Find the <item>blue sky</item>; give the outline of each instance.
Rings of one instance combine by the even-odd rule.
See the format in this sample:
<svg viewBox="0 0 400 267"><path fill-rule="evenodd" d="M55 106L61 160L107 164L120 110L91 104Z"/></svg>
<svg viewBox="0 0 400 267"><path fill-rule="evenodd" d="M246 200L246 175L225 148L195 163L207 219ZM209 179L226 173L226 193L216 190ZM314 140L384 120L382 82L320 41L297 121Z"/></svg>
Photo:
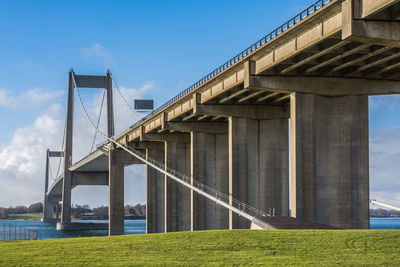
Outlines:
<svg viewBox="0 0 400 267"><path fill-rule="evenodd" d="M239 0L169 1L16 1L2 1L0 13L0 124L0 162L0 180L4 184L9 183L9 194L0 194L0 206L22 204L41 200L44 166L43 158L44 150L39 152L25 148L21 142L40 144L37 149L47 148L58 149L65 115L65 92L67 84L67 73L72 66L77 74L104 74L109 68L119 85L129 97L153 98L159 106L252 43L256 41L311 4L314 0L248 1ZM397 130L400 125L400 106L398 97L375 97L371 100L370 117L371 147L390 134L395 143ZM138 168L131 171L138 175L127 184L126 203L144 202L144 168ZM106 204L107 197L105 188L100 189L102 197L87 199L85 192L94 192L93 189L84 188L75 191L74 196L81 205L87 202L93 205ZM96 112L99 101L99 92L83 91L85 99ZM378 187L383 195L389 187L393 188L393 175L398 171L394 170L385 176L384 186ZM376 168L370 173L380 177L378 169L388 170L378 161L388 162L386 157L375 162ZM47 135L50 141L42 140L43 125L55 128ZM77 137L78 143L88 143L82 136L93 131L82 127L81 137ZM371 177L371 190L383 181ZM21 140L21 133L33 133L29 140ZM36 164L43 165L31 171L26 169ZM400 152L395 150L391 159L395 160ZM121 114L125 120L135 119ZM26 180L27 189L21 189ZM391 196L396 197L397 193L392 191ZM396 189L400 192L400 183Z"/></svg>

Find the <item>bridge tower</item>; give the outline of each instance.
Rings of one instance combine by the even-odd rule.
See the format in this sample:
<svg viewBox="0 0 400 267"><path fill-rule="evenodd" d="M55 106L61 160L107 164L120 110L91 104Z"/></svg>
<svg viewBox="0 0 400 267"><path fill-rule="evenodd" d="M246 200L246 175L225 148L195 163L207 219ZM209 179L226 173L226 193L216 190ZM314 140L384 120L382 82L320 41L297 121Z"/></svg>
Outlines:
<svg viewBox="0 0 400 267"><path fill-rule="evenodd" d="M109 185L109 235L119 234L123 234L124 224L123 226L124 206L124 173L123 169L124 165L124 160L115 150L113 145L110 146L108 171L92 172L94 171L73 171L70 169L72 165L73 141L74 102L74 92L75 88L103 88L106 90L107 108L107 134L109 138L115 134L114 121L112 79L110 71L104 76L76 75L72 69L69 73L68 88L67 105L66 126L65 133L64 170L62 190L62 198L61 223L57 225L57 229L70 229L71 217L71 192L73 187L79 185ZM107 176L107 179L99 179L97 178Z"/></svg>
<svg viewBox="0 0 400 267"><path fill-rule="evenodd" d="M51 151L47 148L46 155L46 161L45 182L45 192L43 204L43 221L57 221L58 217L58 213L59 201L60 200L59 196L51 196L47 194L48 190L49 182L49 178L50 158L53 157L63 157L64 153L61 151ZM56 180L59 177L55 177ZM54 219L54 214L56 215L55 217Z"/></svg>

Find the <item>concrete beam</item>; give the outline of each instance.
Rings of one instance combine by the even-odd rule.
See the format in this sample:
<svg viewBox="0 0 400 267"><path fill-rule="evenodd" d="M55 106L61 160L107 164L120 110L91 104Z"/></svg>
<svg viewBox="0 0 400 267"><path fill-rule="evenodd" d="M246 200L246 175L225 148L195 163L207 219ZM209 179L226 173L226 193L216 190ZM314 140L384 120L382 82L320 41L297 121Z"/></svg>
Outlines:
<svg viewBox="0 0 400 267"><path fill-rule="evenodd" d="M118 154L117 152L114 156L116 161L121 163L125 165L140 164L144 164L143 162L130 154L123 150L118 150Z"/></svg>
<svg viewBox="0 0 400 267"><path fill-rule="evenodd" d="M102 76L84 75L75 75L75 78L76 86L82 88L106 88L107 86L106 80L106 76Z"/></svg>
<svg viewBox="0 0 400 267"><path fill-rule="evenodd" d="M158 141L141 141L137 142L134 142L130 144L130 147L137 149L142 149L160 150L164 150L164 142Z"/></svg>
<svg viewBox="0 0 400 267"><path fill-rule="evenodd" d="M346 51L330 59L324 61L314 66L307 69L306 72L307 73L311 73L322 68L326 66L331 65L336 62L351 55L356 53L357 52L364 50L370 46L370 44L362 44L352 49Z"/></svg>
<svg viewBox="0 0 400 267"><path fill-rule="evenodd" d="M150 141L167 142L186 143L190 143L190 135L185 133L179 134L171 134L165 133L149 134L141 133L140 140L141 141Z"/></svg>
<svg viewBox="0 0 400 267"><path fill-rule="evenodd" d="M196 114L203 115L207 114L215 116L230 117L243 117L255 119L285 118L289 118L289 111L280 106L251 105L205 105L196 103L193 108L193 113Z"/></svg>
<svg viewBox="0 0 400 267"><path fill-rule="evenodd" d="M368 19L368 17L373 15L385 9L388 10L393 10L394 8L394 12L399 12L398 7L399 9L399 0L378 0L380 1L374 0L356 0L355 3L358 7L357 18ZM396 17L391 14L386 18L394 18Z"/></svg>
<svg viewBox="0 0 400 267"><path fill-rule="evenodd" d="M364 65L346 74L347 75L351 75L358 72L362 72L363 71L371 68L375 66L377 66L381 64L384 64L389 61L400 57L400 52L384 57L378 60L376 60L367 64L362 64Z"/></svg>
<svg viewBox="0 0 400 267"><path fill-rule="evenodd" d="M223 122L168 122L164 121L162 124L162 129L165 130L170 130L188 132L192 132L192 131L196 132L211 133L218 134L227 133L228 129L228 127L227 123Z"/></svg>
<svg viewBox="0 0 400 267"><path fill-rule="evenodd" d="M108 185L108 172L100 171L99 172L95 171L91 171L89 172L72 172L72 186L85 185Z"/></svg>
<svg viewBox="0 0 400 267"><path fill-rule="evenodd" d="M64 152L62 151L49 151L49 152L48 156L51 157L64 157Z"/></svg>
<svg viewBox="0 0 400 267"><path fill-rule="evenodd" d="M297 77L291 76L287 77L279 76L254 76L249 76L249 88L255 88L260 90L273 91L284 93L298 92L301 93L311 93L320 95L333 96L356 95L375 95L396 94L400 94L400 83L396 81L355 78L320 77Z"/></svg>
<svg viewBox="0 0 400 267"><path fill-rule="evenodd" d="M306 58L284 69L279 73L284 74L285 74L307 63L317 59L329 53L350 43L349 41L342 41L340 42L335 44L318 52L313 55Z"/></svg>
<svg viewBox="0 0 400 267"><path fill-rule="evenodd" d="M340 65L332 69L331 71L334 72L338 71L352 65L358 64L356 63L363 61L372 57L378 55L387 51L388 50L393 49L390 47L382 47L365 55L354 59L350 61Z"/></svg>
<svg viewBox="0 0 400 267"><path fill-rule="evenodd" d="M366 42L372 44L384 45L387 46L400 47L400 21L382 21L364 20L361 18L362 14L362 4L366 4L359 1L349 0L342 1L342 39L347 40L361 42ZM379 2L374 0L375 3Z"/></svg>

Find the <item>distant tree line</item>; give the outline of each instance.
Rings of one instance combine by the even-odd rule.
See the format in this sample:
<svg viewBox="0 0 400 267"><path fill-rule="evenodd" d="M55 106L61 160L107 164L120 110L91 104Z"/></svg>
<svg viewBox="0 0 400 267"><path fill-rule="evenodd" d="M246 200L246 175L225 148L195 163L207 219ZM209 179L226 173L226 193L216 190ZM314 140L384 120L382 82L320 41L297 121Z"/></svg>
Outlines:
<svg viewBox="0 0 400 267"><path fill-rule="evenodd" d="M86 217L90 217L92 219L108 219L108 206L101 206L96 208L90 209L86 209L82 207L75 205L72 210L73 210L73 215L75 218L79 218L81 219ZM146 205L144 204L138 204L134 205L127 205L124 207L125 215L126 218L135 219L144 219L146 215ZM89 215L83 215L85 214L91 214Z"/></svg>
<svg viewBox="0 0 400 267"><path fill-rule="evenodd" d="M17 214L36 213L41 213L43 209L43 205L41 202L37 202L27 207L22 205L13 207L13 206L7 208L1 207L0 208L0 219L6 219L12 214Z"/></svg>
<svg viewBox="0 0 400 267"><path fill-rule="evenodd" d="M72 206L71 213L72 217L79 219L86 219L84 218L93 219L108 219L108 206L103 206L91 209L89 205L78 205L76 204ZM13 206L6 208L0 206L0 219L7 219L13 214L39 213L42 213L43 209L43 205L40 201L29 206ZM135 205L126 205L124 208L125 212L125 216L129 218L136 219L145 218L146 212L146 204L137 204Z"/></svg>
<svg viewBox="0 0 400 267"><path fill-rule="evenodd" d="M376 209L370 209L370 216L373 217L400 217L400 212L398 211L392 210L388 210L380 208Z"/></svg>

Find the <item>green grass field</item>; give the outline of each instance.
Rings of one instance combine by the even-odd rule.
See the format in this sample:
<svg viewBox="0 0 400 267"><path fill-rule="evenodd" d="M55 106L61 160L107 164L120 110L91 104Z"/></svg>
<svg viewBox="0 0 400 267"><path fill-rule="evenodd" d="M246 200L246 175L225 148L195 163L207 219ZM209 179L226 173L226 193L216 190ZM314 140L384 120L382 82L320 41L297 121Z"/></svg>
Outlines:
<svg viewBox="0 0 400 267"><path fill-rule="evenodd" d="M0 242L0 266L26 265L41 266L49 265L54 266L100 266L185 265L229 266L242 265L279 265L284 266L291 265L340 266L368 265L378 266L387 265L396 266L400 265L400 231L381 230L377 231L357 230L342 231L338 230L300 230L272 231L235 230L231 231L210 231L109 237L74 238L31 241L14 241Z"/></svg>
<svg viewBox="0 0 400 267"><path fill-rule="evenodd" d="M27 213L25 214L14 214L10 215L9 221L10 220L38 220L42 219L42 214L40 213Z"/></svg>

